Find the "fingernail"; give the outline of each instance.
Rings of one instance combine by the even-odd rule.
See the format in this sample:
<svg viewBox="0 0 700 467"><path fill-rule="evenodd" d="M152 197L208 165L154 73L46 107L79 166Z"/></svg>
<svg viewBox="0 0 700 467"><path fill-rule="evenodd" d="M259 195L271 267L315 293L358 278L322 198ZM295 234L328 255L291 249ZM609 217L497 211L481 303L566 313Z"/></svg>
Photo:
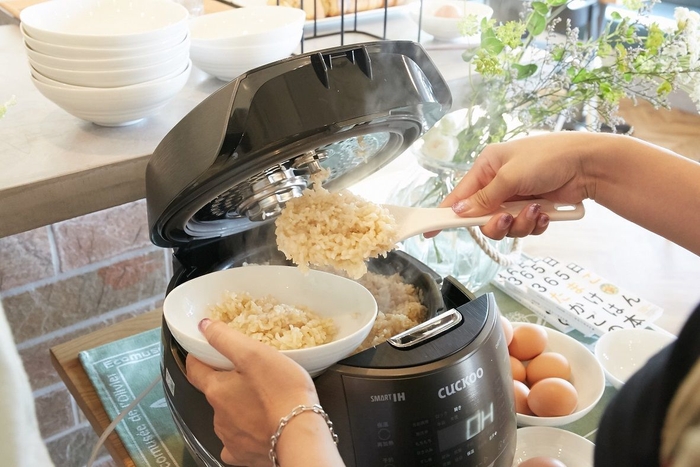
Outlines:
<svg viewBox="0 0 700 467"><path fill-rule="evenodd" d="M513 222L514 218L511 214L503 214L499 219L497 223L497 227L501 230L508 230Z"/></svg>
<svg viewBox="0 0 700 467"><path fill-rule="evenodd" d="M526 216L529 220L536 220L541 210L541 205L536 203L531 205L530 205L527 211Z"/></svg>
<svg viewBox="0 0 700 467"><path fill-rule="evenodd" d="M452 208L455 213L460 214L465 212L471 209L472 205L469 201L465 199L466 200L461 200L453 204Z"/></svg>
<svg viewBox="0 0 700 467"><path fill-rule="evenodd" d="M200 331L200 332L204 333L204 332L211 323L211 319L207 318L204 318L199 322L198 327Z"/></svg>
<svg viewBox="0 0 700 467"><path fill-rule="evenodd" d="M547 227L550 221L549 215L545 214L541 214L538 219L537 222L538 227Z"/></svg>

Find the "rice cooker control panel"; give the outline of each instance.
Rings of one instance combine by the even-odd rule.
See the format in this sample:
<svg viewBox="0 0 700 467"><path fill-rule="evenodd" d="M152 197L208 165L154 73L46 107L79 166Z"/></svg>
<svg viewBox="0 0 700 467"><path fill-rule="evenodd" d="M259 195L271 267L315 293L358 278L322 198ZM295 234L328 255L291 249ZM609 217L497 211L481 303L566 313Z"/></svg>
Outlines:
<svg viewBox="0 0 700 467"><path fill-rule="evenodd" d="M493 299L483 296L456 309L464 316L466 322L434 340L409 351L397 350L383 344L366 353L383 362L397 362L400 356L411 365L395 366L379 365L354 368L346 365L339 370L331 370L316 380L321 401L333 420L340 438L339 449L348 467L511 467L515 448L516 422L509 357ZM442 357L422 360L410 355L431 356L431 350L442 349Z"/></svg>
<svg viewBox="0 0 700 467"><path fill-rule="evenodd" d="M436 466L445 467L466 466L475 467L492 465L507 447L507 433L514 428L515 423L510 394L506 394L501 384L490 384L500 381L499 375L491 373L489 361L484 365L458 365L450 371L410 380L388 380L366 379L348 376L343 377L355 453L355 466L378 467Z"/></svg>

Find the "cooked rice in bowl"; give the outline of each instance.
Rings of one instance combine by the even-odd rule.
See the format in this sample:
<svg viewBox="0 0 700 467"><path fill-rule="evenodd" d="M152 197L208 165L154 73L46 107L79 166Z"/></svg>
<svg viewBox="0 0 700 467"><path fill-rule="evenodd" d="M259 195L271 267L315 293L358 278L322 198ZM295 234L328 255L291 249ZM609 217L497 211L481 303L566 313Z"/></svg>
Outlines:
<svg viewBox="0 0 700 467"><path fill-rule="evenodd" d="M210 307L212 318L226 323L231 327L251 337L280 350L291 350L312 347L331 342L337 331L332 318L322 318L305 306L294 306L281 303L270 295L256 299L247 293L238 293L226 292L222 301Z"/></svg>
<svg viewBox="0 0 700 467"><path fill-rule="evenodd" d="M366 260L385 254L394 248L397 238L397 227L393 216L382 206L372 203L346 190L334 194L323 188L318 177L312 178L313 188L305 190L302 196L289 200L276 221L277 244L280 251L303 270L308 270L310 265L321 266L329 266L346 272L350 278L358 279L367 272Z"/></svg>

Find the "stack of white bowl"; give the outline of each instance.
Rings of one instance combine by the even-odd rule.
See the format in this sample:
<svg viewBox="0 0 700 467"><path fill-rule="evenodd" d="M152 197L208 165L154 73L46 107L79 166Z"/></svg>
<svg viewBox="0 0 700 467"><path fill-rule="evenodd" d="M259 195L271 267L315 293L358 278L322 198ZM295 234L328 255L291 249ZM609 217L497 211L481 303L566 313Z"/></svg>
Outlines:
<svg viewBox="0 0 700 467"><path fill-rule="evenodd" d="M228 81L237 77L247 71L274 61L290 56L300 44L306 16L303 10L289 7L261 5L235 9L206 15L195 18L190 22L191 42L191 58L194 65L204 71L222 80Z"/></svg>
<svg viewBox="0 0 700 467"><path fill-rule="evenodd" d="M188 12L184 7L170 0L53 0L25 8L20 15L22 34L31 69L31 80L43 95L74 116L103 126L120 126L134 123L155 113L170 101L184 86L190 74Z"/></svg>

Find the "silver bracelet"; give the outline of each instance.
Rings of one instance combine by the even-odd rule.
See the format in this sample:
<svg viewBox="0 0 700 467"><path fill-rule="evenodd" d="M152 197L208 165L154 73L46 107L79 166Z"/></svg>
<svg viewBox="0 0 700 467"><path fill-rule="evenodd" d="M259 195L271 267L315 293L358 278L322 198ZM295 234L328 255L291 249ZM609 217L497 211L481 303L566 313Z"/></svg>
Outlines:
<svg viewBox="0 0 700 467"><path fill-rule="evenodd" d="M294 417L308 411L312 411L317 414L321 415L324 419L332 436L334 442L337 446L338 441L338 437L333 428L333 424L327 414L319 404L315 404L311 406L303 405L296 406L287 416L281 418L277 429L271 438L271 448L269 452L269 457L272 462L272 467L279 467L277 460L276 447L282 432L285 427L290 421Z"/></svg>

